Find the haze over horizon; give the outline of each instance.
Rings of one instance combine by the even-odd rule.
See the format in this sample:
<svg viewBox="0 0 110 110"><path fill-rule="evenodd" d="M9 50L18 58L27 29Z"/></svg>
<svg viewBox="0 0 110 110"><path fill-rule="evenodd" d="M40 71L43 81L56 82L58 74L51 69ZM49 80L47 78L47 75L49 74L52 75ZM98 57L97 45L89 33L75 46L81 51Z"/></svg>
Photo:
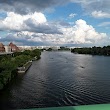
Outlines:
<svg viewBox="0 0 110 110"><path fill-rule="evenodd" d="M110 0L91 0L93 1L87 0L67 0L69 1L63 0L11 0L0 0L0 42L7 44L10 42L13 42L20 46L41 46L46 45L55 46L59 45L60 46L74 46L78 47L93 46L103 46L110 45Z"/></svg>

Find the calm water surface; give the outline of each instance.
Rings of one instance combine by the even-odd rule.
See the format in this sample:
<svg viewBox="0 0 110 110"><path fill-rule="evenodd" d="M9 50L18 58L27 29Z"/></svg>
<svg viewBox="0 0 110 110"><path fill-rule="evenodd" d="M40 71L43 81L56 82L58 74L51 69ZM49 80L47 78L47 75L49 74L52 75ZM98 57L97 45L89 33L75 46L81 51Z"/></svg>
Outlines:
<svg viewBox="0 0 110 110"><path fill-rule="evenodd" d="M105 103L110 103L110 57L99 56L83 55L75 54L68 52L43 52L40 60L36 61L34 61L32 65L26 74L22 74L20 75L12 82L1 92L0 93L0 105L7 107L14 108L24 108L45 107L63 106L76 105L94 104Z"/></svg>

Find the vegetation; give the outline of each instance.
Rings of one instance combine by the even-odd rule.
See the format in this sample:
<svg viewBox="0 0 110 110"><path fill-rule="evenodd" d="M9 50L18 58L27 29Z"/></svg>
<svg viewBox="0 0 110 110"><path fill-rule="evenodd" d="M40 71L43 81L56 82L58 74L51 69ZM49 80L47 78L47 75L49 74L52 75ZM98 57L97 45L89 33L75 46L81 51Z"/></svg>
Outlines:
<svg viewBox="0 0 110 110"><path fill-rule="evenodd" d="M52 48L44 49L42 50L51 51L58 51L56 50L63 51L69 51L70 50L67 46L65 47L63 46L59 48L58 49L53 47Z"/></svg>
<svg viewBox="0 0 110 110"><path fill-rule="evenodd" d="M110 56L110 46L99 47L95 47L95 46L91 48L75 48L71 50L71 52L76 53L82 54L86 54L99 55L105 55Z"/></svg>
<svg viewBox="0 0 110 110"><path fill-rule="evenodd" d="M61 46L63 47L59 47L61 48L57 50L69 51L70 50L67 46L65 47Z"/></svg>
<svg viewBox="0 0 110 110"><path fill-rule="evenodd" d="M52 48L48 48L50 49L47 49L47 51L52 51Z"/></svg>
<svg viewBox="0 0 110 110"><path fill-rule="evenodd" d="M37 57L37 59L39 59L41 54L41 51L37 49L33 50L26 50L23 52L16 52L11 55L6 55L0 56L0 90L3 89L3 88L10 80L16 76L17 72L17 67L20 67L24 65L27 61L31 60L35 57Z"/></svg>

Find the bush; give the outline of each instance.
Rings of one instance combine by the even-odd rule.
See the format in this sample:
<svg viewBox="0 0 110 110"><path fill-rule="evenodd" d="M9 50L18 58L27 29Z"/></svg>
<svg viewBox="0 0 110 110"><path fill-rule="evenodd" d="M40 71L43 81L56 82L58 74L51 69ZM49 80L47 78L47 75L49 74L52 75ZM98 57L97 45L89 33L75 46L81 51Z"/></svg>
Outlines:
<svg viewBox="0 0 110 110"><path fill-rule="evenodd" d="M4 71L0 74L0 80L1 78L0 82L4 85L6 85L11 79L11 71L6 71L8 70Z"/></svg>

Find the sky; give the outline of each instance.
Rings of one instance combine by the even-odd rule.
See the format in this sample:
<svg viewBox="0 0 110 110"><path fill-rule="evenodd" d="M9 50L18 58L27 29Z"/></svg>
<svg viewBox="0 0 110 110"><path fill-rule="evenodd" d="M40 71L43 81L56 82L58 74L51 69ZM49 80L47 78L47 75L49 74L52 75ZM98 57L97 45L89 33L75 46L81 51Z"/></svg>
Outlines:
<svg viewBox="0 0 110 110"><path fill-rule="evenodd" d="M101 46L105 46L110 45L110 0L0 0L0 42L1 42L5 45L9 44L9 42L12 42L20 46L59 46L80 47Z"/></svg>

